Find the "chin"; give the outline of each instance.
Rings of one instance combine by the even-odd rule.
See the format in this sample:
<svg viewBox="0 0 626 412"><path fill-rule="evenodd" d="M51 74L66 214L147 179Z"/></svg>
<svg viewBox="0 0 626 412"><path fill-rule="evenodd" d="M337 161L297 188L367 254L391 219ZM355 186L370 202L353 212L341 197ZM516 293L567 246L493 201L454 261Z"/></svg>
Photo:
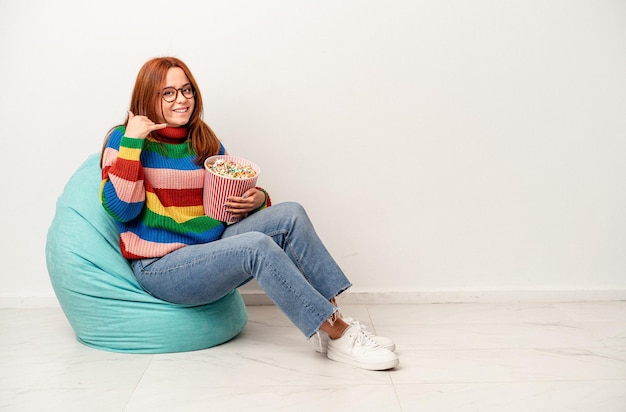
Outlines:
<svg viewBox="0 0 626 412"><path fill-rule="evenodd" d="M171 127L179 127L186 126L189 122L189 120L187 120L183 122L179 121L171 121L167 122L168 126Z"/></svg>

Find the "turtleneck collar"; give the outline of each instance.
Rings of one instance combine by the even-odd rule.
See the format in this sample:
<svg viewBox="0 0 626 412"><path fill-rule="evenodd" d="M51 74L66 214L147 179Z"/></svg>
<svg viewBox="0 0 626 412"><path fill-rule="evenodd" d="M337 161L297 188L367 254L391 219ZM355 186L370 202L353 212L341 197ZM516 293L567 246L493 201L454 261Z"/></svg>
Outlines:
<svg viewBox="0 0 626 412"><path fill-rule="evenodd" d="M187 137L187 127L165 127L165 128L151 132L154 139L160 142L166 143L177 144L181 143L185 141Z"/></svg>

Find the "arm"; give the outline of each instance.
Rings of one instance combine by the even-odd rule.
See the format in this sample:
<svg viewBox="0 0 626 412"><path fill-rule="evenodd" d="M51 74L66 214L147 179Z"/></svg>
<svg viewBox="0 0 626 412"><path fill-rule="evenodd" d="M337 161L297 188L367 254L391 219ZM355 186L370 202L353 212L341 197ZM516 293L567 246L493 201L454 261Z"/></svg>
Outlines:
<svg viewBox="0 0 626 412"><path fill-rule="evenodd" d="M143 167L140 162L140 157L145 137L153 130L165 127L165 125L156 125L144 116L134 116L130 111L127 128L119 127L112 131L104 150L101 187L100 194L102 205L109 214L118 221L127 222L137 217L143 208L145 200L144 176Z"/></svg>
<svg viewBox="0 0 626 412"><path fill-rule="evenodd" d="M127 222L138 216L144 206L145 196L143 168L139 160L144 140L134 139L124 136L125 128L121 127L113 131L106 146L103 158L102 179L100 193L101 202L106 211L115 219L122 222Z"/></svg>

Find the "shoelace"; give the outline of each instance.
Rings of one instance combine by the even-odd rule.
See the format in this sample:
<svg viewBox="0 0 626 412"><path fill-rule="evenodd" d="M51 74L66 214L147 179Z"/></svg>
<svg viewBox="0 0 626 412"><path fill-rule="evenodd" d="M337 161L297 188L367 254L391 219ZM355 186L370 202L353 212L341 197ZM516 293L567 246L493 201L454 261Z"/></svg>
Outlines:
<svg viewBox="0 0 626 412"><path fill-rule="evenodd" d="M373 339L371 333L360 327L360 323L359 325L353 325L357 328L357 332L355 335L353 340L353 344L357 344L364 347L373 348L379 347L378 343Z"/></svg>
<svg viewBox="0 0 626 412"><path fill-rule="evenodd" d="M376 336L366 328L368 327L357 320L350 317L344 317L342 318L346 323L357 326L359 329L363 330L364 333L371 337Z"/></svg>

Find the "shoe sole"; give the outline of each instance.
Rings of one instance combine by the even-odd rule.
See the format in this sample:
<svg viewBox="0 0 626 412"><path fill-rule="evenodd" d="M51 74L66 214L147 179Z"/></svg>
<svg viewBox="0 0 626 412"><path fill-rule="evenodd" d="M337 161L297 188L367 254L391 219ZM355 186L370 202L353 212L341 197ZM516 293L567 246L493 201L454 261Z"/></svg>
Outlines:
<svg viewBox="0 0 626 412"><path fill-rule="evenodd" d="M324 338L318 335L313 335L315 336L311 339L315 339L314 344L316 352L323 354L326 354L328 350L328 338ZM393 352L395 352L396 348L396 344L392 344L390 345L384 346L382 347Z"/></svg>
<svg viewBox="0 0 626 412"><path fill-rule="evenodd" d="M337 353L331 350L327 351L327 357L331 360L338 362L344 363L364 369L368 370L377 371L386 370L394 368L399 365L399 357L392 360L372 363L368 363L360 362L352 358L346 356L340 353Z"/></svg>

